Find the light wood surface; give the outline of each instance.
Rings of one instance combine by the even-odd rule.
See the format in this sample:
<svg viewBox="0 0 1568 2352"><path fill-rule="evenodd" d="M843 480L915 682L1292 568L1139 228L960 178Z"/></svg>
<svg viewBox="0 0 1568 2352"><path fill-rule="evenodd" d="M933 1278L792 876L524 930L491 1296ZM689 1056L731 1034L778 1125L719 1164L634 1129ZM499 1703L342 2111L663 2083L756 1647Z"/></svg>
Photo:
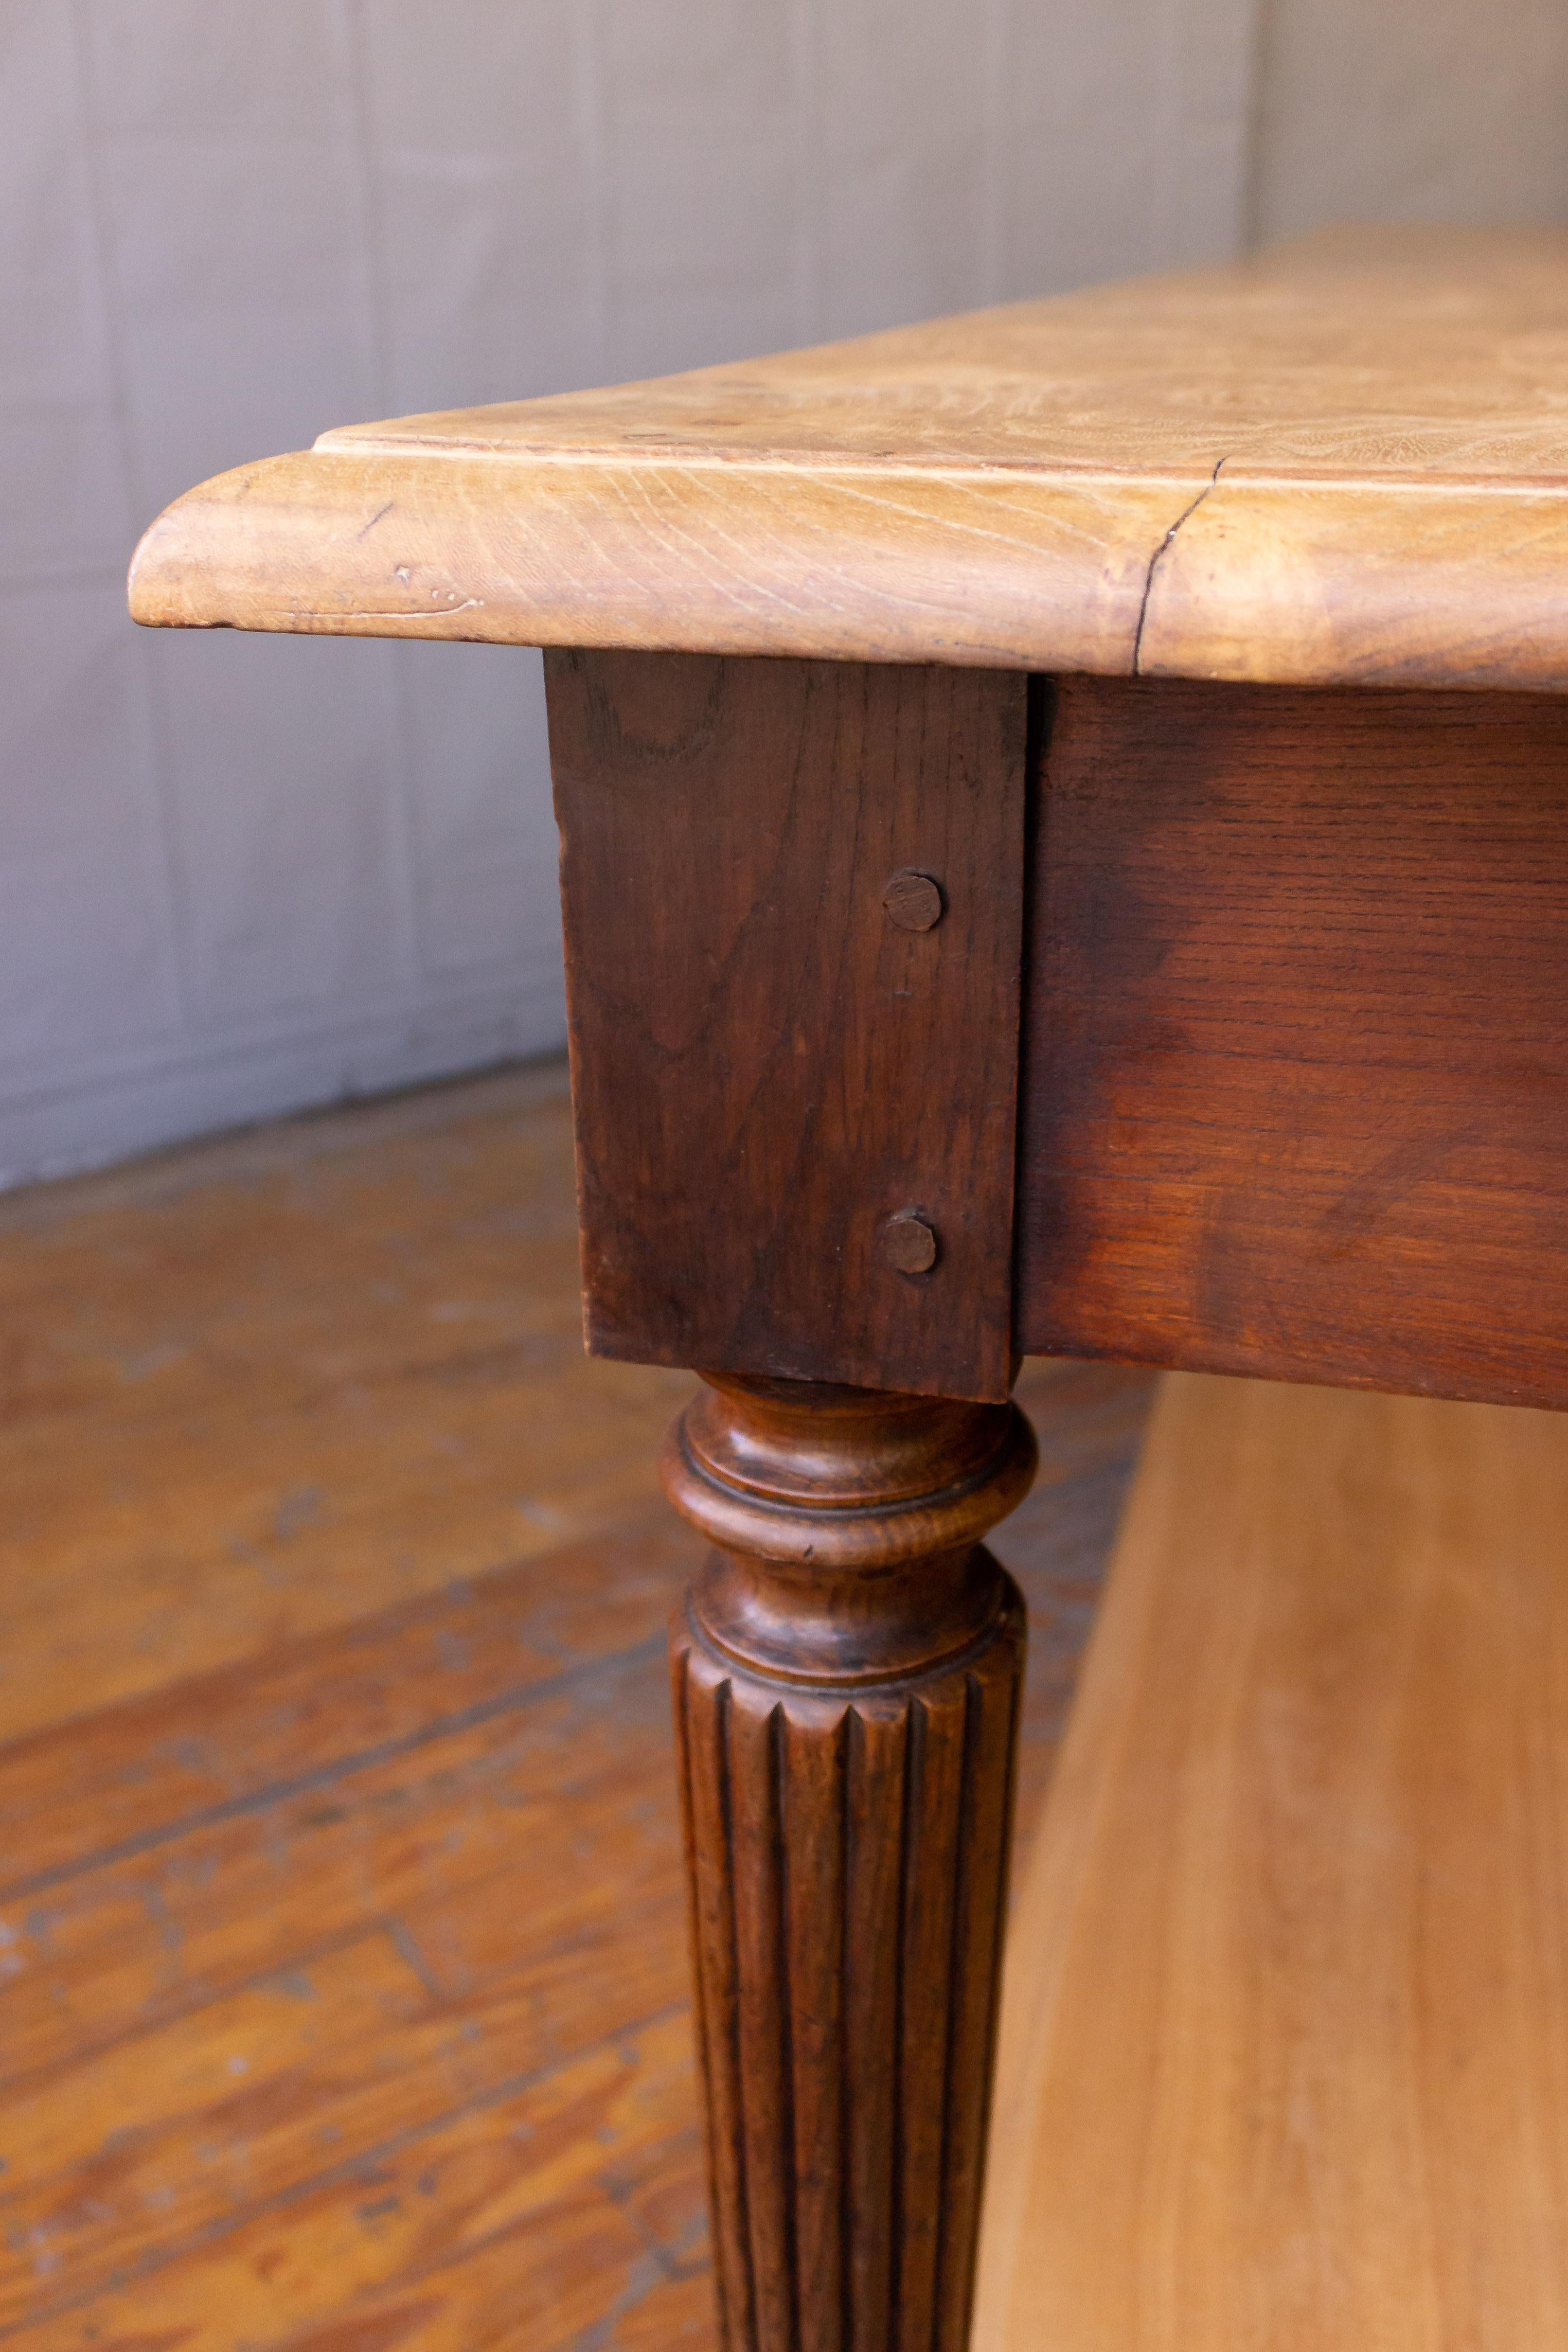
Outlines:
<svg viewBox="0 0 1568 2352"><path fill-rule="evenodd" d="M689 2024L685 1916L663 1626L700 1549L657 1493L657 1442L689 1378L583 1359L564 1071L510 1073L268 1129L0 1201L0 1482L7 1499L0 1642L0 2335L21 2352L255 2352L709 2351L714 2340ZM1043 1438L1040 1484L997 1543L1028 1595L1034 1625L1021 1755L1029 1815L1047 1768L1150 1383L1125 1370L1033 1365L1021 1386Z"/></svg>
<svg viewBox="0 0 1568 2352"><path fill-rule="evenodd" d="M565 1071L554 1065L366 1106L354 1119L309 1118L0 1199L0 1475L9 1505L0 1536L0 1737L239 1662L272 1643L320 1633L510 1557L542 1556L657 1502L657 1447L692 1381L680 1374L595 1361L584 1356Z"/></svg>
<svg viewBox="0 0 1568 2352"><path fill-rule="evenodd" d="M1535 1411L1254 1385L1177 1373L1165 1379L1011 1943L976 2352L1542 2352L1568 2341L1568 1421Z"/></svg>
<svg viewBox="0 0 1568 2352"><path fill-rule="evenodd" d="M1568 687L1568 234L1388 231L1329 233L1228 269L1131 283L652 383L325 432L312 451L244 467L187 495L153 526L136 559L131 608L146 624L905 660L1250 680Z"/></svg>

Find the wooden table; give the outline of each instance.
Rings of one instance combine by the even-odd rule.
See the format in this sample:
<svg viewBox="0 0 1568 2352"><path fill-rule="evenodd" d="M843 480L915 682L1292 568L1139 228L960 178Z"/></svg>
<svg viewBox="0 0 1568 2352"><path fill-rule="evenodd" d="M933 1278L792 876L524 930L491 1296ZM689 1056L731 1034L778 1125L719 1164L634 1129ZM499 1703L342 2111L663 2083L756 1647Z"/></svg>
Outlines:
<svg viewBox="0 0 1568 2352"><path fill-rule="evenodd" d="M1058 1352L1495 1401L1568 1403L1568 237L1414 234L1321 238L1233 270L1117 288L611 391L352 427L194 490L153 525L136 558L132 611L145 623L543 644L560 821L587 1338L600 1354L700 1369L707 1385L668 1441L669 1494L714 1547L673 1635L721 2305L735 2352L957 2352L967 2328L988 2097L1023 1620L1017 1595L980 1540L1027 1487L1034 1444L1007 1394L1020 1355Z"/></svg>

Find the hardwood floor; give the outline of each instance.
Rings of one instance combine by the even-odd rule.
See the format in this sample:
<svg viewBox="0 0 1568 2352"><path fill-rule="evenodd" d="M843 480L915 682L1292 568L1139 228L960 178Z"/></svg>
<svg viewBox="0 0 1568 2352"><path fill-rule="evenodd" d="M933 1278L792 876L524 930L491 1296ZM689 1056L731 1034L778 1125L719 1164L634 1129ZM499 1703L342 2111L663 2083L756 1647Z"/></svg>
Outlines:
<svg viewBox="0 0 1568 2352"><path fill-rule="evenodd" d="M695 1547L658 1496L653 1455L688 1378L582 1356L564 1075L547 1066L289 1123L0 1201L0 2341L39 2352L635 2352L711 2342L664 1665L664 1622ZM1019 1389L1042 1436L1041 1482L994 1546L1026 1587L1034 1624L1022 1780L1026 1832L1048 1767L1149 1393L1146 1377L1109 1367L1029 1365Z"/></svg>

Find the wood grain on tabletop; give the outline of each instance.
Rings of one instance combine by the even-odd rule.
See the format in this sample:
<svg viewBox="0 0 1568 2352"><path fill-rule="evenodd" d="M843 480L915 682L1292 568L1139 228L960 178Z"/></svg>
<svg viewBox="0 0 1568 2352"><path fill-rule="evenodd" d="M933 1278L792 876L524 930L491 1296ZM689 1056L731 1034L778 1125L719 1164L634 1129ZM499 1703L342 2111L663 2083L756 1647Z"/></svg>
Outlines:
<svg viewBox="0 0 1568 2352"><path fill-rule="evenodd" d="M0 1604L0 2337L34 2352L285 2346L553 2352L588 2338L617 2352L711 2341L664 1623L700 1549L655 1492L658 1443L689 1380L581 1357L569 1121L560 1071L520 1072L293 1123L0 1202L1 1468L13 1507ZM1148 1386L1142 1377L1089 1365L1026 1374L1046 1460L1037 1489L997 1540L1035 1611L1023 1759L1026 1805L1047 1771Z"/></svg>
<svg viewBox="0 0 1568 2352"><path fill-rule="evenodd" d="M1009 1393L1015 1133L1023 904L1026 697L1023 677L934 668L574 651L547 658L551 748L559 822L587 1331L596 1352L636 1360L993 1400ZM890 879L910 867L935 878L943 911L920 931L894 921L882 902ZM914 1216L934 1239L924 1268L903 1272L887 1255L890 1220Z"/></svg>
<svg viewBox="0 0 1568 2352"><path fill-rule="evenodd" d="M1305 2352L1375 2345L1380 2352L1510 2352L1568 2343L1568 1421L1542 1412L1170 1375L1163 1381L1058 1770L1019 1896L1007 1987L976 2352Z"/></svg>
<svg viewBox="0 0 1568 2352"><path fill-rule="evenodd" d="M1022 1349L1513 1402L1568 1405L1568 701L1520 695L1366 693L1076 679L1057 688L1037 809L1020 1110L1017 1342Z"/></svg>
<svg viewBox="0 0 1568 2352"><path fill-rule="evenodd" d="M311 451L247 465L190 493L153 526L136 559L131 608L143 623L885 660L1273 681L1568 687L1568 424L1561 392L1568 340L1568 232L1385 230L1327 232L1232 267L1091 290L646 383L326 431Z"/></svg>

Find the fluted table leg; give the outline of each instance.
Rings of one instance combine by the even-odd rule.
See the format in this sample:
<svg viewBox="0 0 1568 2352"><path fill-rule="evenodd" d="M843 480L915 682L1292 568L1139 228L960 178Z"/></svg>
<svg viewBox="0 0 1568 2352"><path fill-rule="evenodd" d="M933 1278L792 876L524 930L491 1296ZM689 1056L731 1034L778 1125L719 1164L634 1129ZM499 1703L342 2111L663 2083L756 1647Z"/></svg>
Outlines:
<svg viewBox="0 0 1568 2352"><path fill-rule="evenodd" d="M1017 1409L794 1382L714 1378L671 1432L664 1469L672 1501L714 1544L672 1630L675 1696L691 1879L693 1937L722 2330L728 2352L961 2352L967 2333L991 2073L1025 1620L1017 1588L978 1540L1026 1491L1037 1459L1032 1433Z"/></svg>

